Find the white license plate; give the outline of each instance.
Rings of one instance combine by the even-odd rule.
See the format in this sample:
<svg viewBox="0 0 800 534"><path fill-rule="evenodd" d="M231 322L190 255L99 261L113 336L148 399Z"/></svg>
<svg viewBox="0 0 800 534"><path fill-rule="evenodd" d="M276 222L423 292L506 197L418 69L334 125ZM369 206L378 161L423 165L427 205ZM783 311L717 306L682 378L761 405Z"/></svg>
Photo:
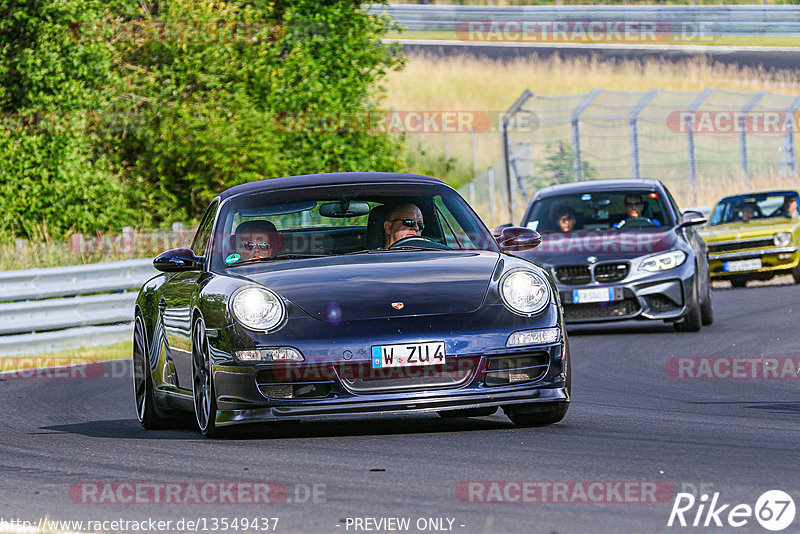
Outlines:
<svg viewBox="0 0 800 534"><path fill-rule="evenodd" d="M444 342L427 342L423 343L397 344L377 346L372 346L372 368L406 367L430 365L439 365L445 363L445 346Z"/></svg>
<svg viewBox="0 0 800 534"><path fill-rule="evenodd" d="M757 270L762 267L761 259L755 259L743 260L726 262L722 265L725 272L733 272L746 271Z"/></svg>
<svg viewBox="0 0 800 534"><path fill-rule="evenodd" d="M606 302L613 301L614 297L614 292L613 288L594 288L590 289L573 290L573 303L577 304L581 303Z"/></svg>

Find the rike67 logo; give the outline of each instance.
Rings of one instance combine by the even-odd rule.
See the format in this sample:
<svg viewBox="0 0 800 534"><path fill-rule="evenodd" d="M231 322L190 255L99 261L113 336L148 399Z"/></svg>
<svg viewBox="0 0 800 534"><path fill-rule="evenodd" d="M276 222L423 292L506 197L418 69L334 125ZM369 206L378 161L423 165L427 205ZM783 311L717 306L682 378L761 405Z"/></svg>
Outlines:
<svg viewBox="0 0 800 534"><path fill-rule="evenodd" d="M782 531L793 523L796 511L795 504L791 496L786 492L779 490L771 490L762 494L757 500L754 507L744 503L735 505L719 502L720 493L715 491L711 497L706 493L697 498L692 493L677 493L667 526L718 527L726 526L736 528L747 525L753 517L764 528L771 531Z"/></svg>

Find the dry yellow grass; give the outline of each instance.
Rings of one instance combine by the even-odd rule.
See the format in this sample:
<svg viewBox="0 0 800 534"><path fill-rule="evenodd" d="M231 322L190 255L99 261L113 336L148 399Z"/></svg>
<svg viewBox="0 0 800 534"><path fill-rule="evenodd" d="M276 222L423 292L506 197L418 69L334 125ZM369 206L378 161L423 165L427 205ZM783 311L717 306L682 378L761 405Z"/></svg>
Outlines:
<svg viewBox="0 0 800 534"><path fill-rule="evenodd" d="M767 72L763 69L712 64L703 59L689 60L679 63L668 63L656 61L609 61L581 58L520 58L509 61L482 60L465 56L435 57L422 55L410 57L404 70L390 73L387 82L386 107L399 110L456 110L504 112L526 88L541 95L584 93L596 88L639 91L655 88L677 91L697 91L710 87L735 91L764 91L792 95L800 94L800 71ZM456 158L455 171L446 178L457 187L472 178L472 140L470 134L451 134L446 137L449 155ZM481 171L501 159L499 134L495 131L478 135L478 166ZM443 155L445 145L442 134L409 135L410 144L422 143L430 155ZM683 199L693 204L712 203L719 195L720 188L717 180L709 194L698 190L694 199ZM748 182L734 177L728 180L746 186ZM774 177L769 177L765 183L774 183Z"/></svg>
<svg viewBox="0 0 800 534"><path fill-rule="evenodd" d="M412 110L506 110L526 88L538 94L559 94L585 92L595 88L618 90L646 90L657 87L663 90L694 91L709 87L741 91L768 91L785 94L800 94L800 71L783 71L778 74L771 74L762 69L714 65L703 59L692 60L675 64L653 61L642 63L635 61L610 62L597 59L521 58L505 62L477 59L464 56L441 58L426 56L412 56L404 70L390 73L388 78L386 103L389 107Z"/></svg>

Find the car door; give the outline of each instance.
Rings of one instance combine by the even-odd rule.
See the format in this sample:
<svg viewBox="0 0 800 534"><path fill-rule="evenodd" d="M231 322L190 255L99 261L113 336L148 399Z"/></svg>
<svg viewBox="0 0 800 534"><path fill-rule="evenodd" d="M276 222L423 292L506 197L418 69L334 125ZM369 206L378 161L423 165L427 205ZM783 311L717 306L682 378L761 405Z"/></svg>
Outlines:
<svg viewBox="0 0 800 534"><path fill-rule="evenodd" d="M159 303L167 344L167 353L174 366L174 386L185 392L192 392L192 319L193 305L198 289L198 281L204 274L203 270L171 273L161 288ZM191 247L195 255L205 257L217 208L215 201L207 210L197 231Z"/></svg>

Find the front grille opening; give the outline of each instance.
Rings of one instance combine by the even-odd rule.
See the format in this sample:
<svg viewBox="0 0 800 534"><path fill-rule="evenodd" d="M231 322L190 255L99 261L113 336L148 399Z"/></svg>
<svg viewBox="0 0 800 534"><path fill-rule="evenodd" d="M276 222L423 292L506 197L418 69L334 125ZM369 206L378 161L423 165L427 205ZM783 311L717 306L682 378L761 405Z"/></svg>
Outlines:
<svg viewBox="0 0 800 534"><path fill-rule="evenodd" d="M324 398L329 397L331 393L331 383L323 382L318 383L305 383L283 384L258 384L260 392L267 397L275 399L295 399Z"/></svg>
<svg viewBox="0 0 800 534"><path fill-rule="evenodd" d="M606 263L596 265L594 269L594 276L596 281L608 283L617 282L623 280L628 274L629 268L629 264L625 263Z"/></svg>
<svg viewBox="0 0 800 534"><path fill-rule="evenodd" d="M680 304L676 303L665 295L661 294L653 294L644 296L644 298L650 308L654 310L664 310L673 308L680 307Z"/></svg>
<svg viewBox="0 0 800 534"><path fill-rule="evenodd" d="M564 313L567 320L607 319L631 316L638 312L640 308L638 300L634 298L627 298L620 301L579 304L564 304Z"/></svg>
<svg viewBox="0 0 800 534"><path fill-rule="evenodd" d="M373 369L370 364L356 363L345 365L337 368L341 382L350 391L356 393L374 393L434 389L441 389L458 387L467 383L474 374L479 359L475 357L448 357L444 364L424 366L383 368Z"/></svg>
<svg viewBox="0 0 800 534"><path fill-rule="evenodd" d="M484 380L485 385L492 386L508 385L514 383L539 380L544 377L549 366L550 357L547 352L512 356L490 357Z"/></svg>
<svg viewBox="0 0 800 534"><path fill-rule="evenodd" d="M709 253L726 252L740 250L762 248L766 248L774 246L774 241L772 237L767 237L762 239L756 239L740 242L728 242L717 244L709 244L707 248Z"/></svg>
<svg viewBox="0 0 800 534"><path fill-rule="evenodd" d="M582 265L568 265L566 266L559 266L555 268L555 274L557 279L561 282L568 285L580 285L587 284L592 280L588 266Z"/></svg>

